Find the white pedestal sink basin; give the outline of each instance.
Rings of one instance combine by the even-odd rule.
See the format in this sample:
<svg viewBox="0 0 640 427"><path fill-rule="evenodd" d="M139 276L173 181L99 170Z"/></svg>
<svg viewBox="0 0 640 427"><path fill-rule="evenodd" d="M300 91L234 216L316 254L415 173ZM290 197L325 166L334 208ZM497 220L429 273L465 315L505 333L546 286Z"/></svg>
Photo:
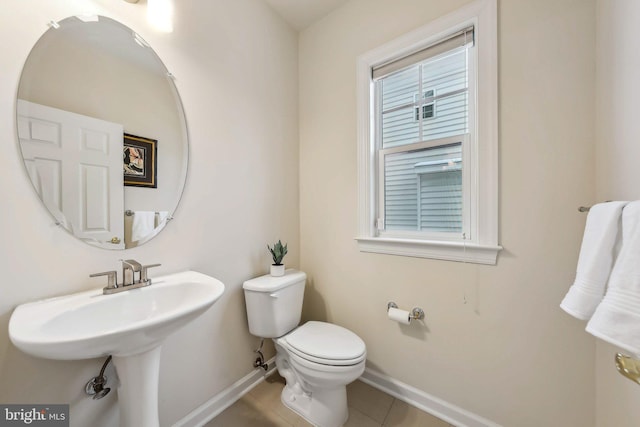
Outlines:
<svg viewBox="0 0 640 427"><path fill-rule="evenodd" d="M57 360L77 360L112 355L120 383L118 390L120 409L121 427L155 427L159 426L157 404L158 379L161 343L166 337L203 313L223 294L224 286L218 279L193 271L188 271L154 278L150 286L109 295L103 295L100 289L23 304L14 310L9 323L9 335L15 346L30 355Z"/></svg>

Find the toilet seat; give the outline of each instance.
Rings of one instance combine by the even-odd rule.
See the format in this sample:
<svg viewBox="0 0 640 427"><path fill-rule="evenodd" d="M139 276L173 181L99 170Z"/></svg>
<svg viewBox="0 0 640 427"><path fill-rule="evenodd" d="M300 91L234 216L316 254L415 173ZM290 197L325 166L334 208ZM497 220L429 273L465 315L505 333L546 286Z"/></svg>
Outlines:
<svg viewBox="0 0 640 427"><path fill-rule="evenodd" d="M331 366L348 366L355 365L363 361L366 356L366 347L364 342L354 333L345 328L330 323L314 321L309 321L283 337L278 341L294 354L310 362Z"/></svg>

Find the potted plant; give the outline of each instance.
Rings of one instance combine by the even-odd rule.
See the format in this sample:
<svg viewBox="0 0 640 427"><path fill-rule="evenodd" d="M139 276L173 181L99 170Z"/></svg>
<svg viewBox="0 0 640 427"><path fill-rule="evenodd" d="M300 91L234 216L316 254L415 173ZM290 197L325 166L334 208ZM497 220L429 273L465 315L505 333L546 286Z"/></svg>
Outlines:
<svg viewBox="0 0 640 427"><path fill-rule="evenodd" d="M273 261L270 272L271 276L283 276L285 272L285 267L282 263L283 258L287 253L287 244L282 245L281 241L279 239L278 242L274 243L273 248L267 245L268 249L272 256Z"/></svg>

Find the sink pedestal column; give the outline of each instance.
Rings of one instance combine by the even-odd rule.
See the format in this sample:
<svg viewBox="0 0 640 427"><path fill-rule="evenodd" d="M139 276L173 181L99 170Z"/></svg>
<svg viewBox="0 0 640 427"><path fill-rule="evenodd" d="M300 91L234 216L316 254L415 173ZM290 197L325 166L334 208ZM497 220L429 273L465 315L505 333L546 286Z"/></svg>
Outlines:
<svg viewBox="0 0 640 427"><path fill-rule="evenodd" d="M159 427L158 404L159 371L161 347L158 346L146 352L129 356L113 356L113 361L120 383L117 390L120 414L120 427Z"/></svg>

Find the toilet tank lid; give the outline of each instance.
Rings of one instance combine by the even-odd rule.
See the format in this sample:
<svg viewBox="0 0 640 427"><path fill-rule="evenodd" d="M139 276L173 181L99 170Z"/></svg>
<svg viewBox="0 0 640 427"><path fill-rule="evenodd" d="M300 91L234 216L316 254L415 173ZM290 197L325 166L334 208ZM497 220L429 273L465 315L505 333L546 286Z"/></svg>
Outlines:
<svg viewBox="0 0 640 427"><path fill-rule="evenodd" d="M259 292L272 292L286 287L298 282L306 280L306 273L293 269L287 269L284 275L279 277L268 275L262 276L245 281L242 289Z"/></svg>

